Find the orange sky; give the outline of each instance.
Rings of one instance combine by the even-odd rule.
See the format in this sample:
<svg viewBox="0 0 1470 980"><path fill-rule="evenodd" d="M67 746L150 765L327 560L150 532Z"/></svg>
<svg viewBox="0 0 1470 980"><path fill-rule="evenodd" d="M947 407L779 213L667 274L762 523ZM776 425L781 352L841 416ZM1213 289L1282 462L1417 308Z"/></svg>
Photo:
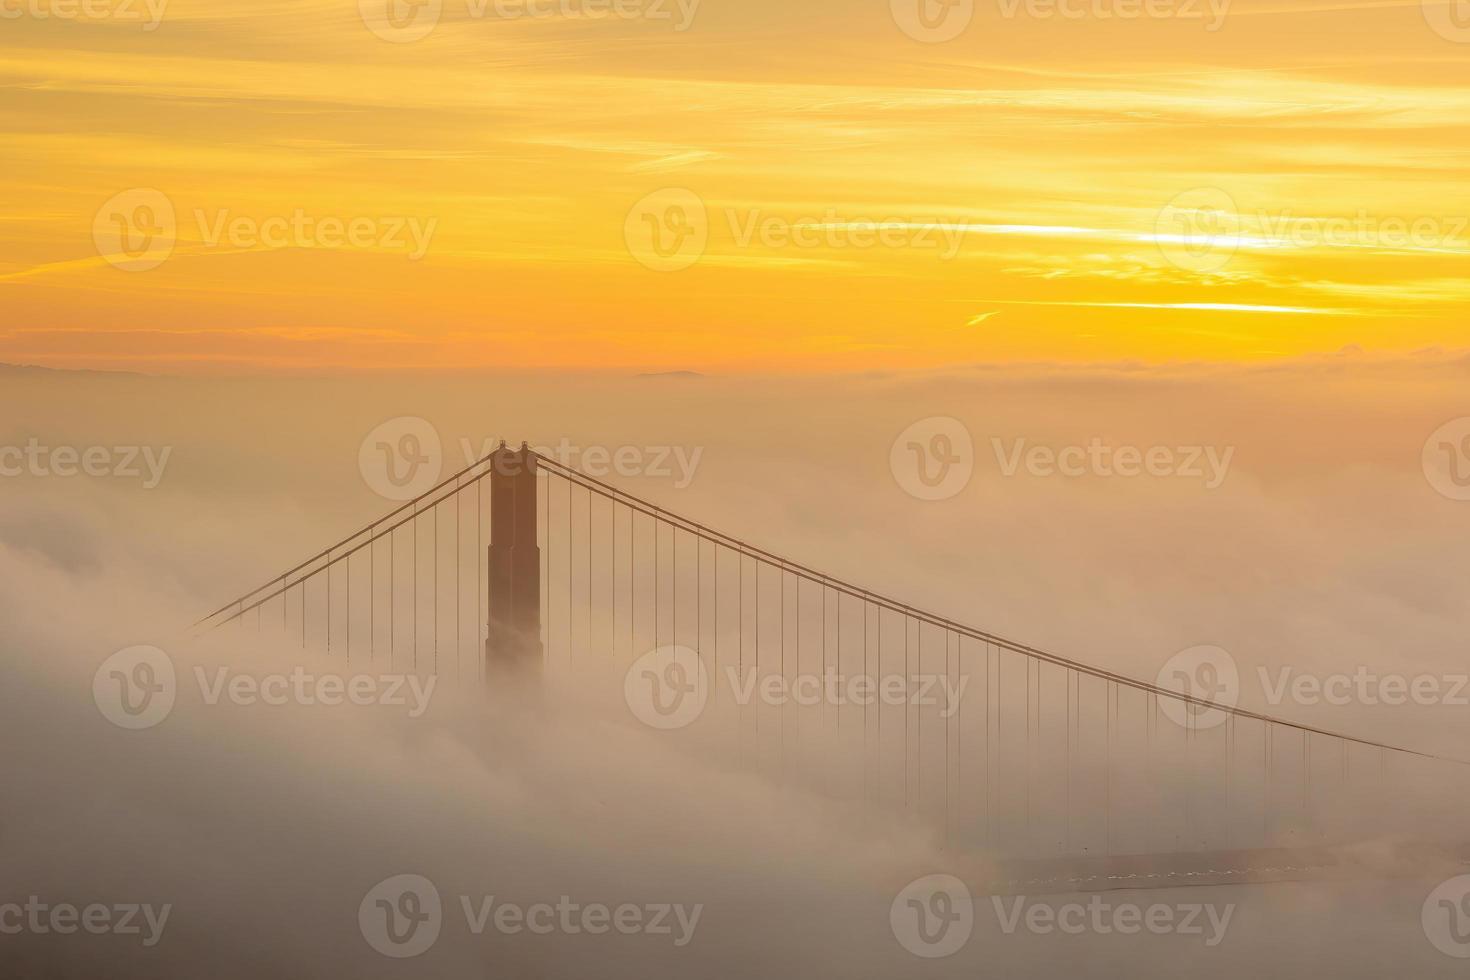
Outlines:
<svg viewBox="0 0 1470 980"><path fill-rule="evenodd" d="M973 9L918 0L588 0L627 16L578 16L578 0L401 0L265 0L89 0L94 17L78 16L81 0L1 0L0 115L7 164L0 178L0 361L164 371L516 367L731 370L868 370L1013 360L1255 360L1358 345L1371 350L1470 346L1469 34L1449 4L1273 0L1150 0L1155 16L1126 16L1145 0L976 0Z"/></svg>

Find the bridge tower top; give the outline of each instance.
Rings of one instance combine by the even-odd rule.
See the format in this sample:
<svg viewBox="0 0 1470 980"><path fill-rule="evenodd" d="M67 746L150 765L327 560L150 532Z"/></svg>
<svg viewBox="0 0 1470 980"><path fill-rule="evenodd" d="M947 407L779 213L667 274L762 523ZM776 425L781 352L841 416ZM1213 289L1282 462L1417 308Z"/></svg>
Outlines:
<svg viewBox="0 0 1470 980"><path fill-rule="evenodd" d="M537 456L524 441L519 449L512 449L503 441L491 458L491 539L488 549L488 632L485 648L487 675L495 668L532 669L539 667L542 656L541 631L541 559L538 541Z"/></svg>

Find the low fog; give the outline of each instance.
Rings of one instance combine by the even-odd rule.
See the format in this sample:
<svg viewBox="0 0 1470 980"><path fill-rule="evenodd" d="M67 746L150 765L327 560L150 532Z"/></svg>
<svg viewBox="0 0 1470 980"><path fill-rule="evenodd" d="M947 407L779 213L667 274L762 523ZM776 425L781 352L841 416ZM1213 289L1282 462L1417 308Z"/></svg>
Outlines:
<svg viewBox="0 0 1470 980"><path fill-rule="evenodd" d="M656 732L629 714L617 669L485 686L441 677L424 706L209 703L195 677L377 670L310 657L267 633L190 633L197 618L395 507L363 477L358 452L370 431L402 415L428 420L442 440L445 476L500 439L542 446L672 448L668 472L608 479L662 506L838 576L1005 637L1150 682L1179 650L1218 645L1240 665L1242 708L1449 757L1470 757L1470 714L1456 705L1273 703L1259 679L1297 673L1464 674L1467 504L1437 492L1421 461L1430 433L1469 411L1465 361L1435 352L1395 359L1344 354L1259 368L965 368L939 375L848 378L570 377L195 379L33 371L5 372L0 444L153 449L139 476L19 476L0 478L0 720L8 751L0 763L0 902L169 906L155 944L138 935L0 934L0 951L14 976L873 976L1153 976L1245 972L1286 977L1313 966L1347 976L1459 974L1459 963L1435 949L1419 919L1430 889L1464 870L1455 860L1376 861L1407 843L1455 843L1460 784L1452 766L1399 772L1392 793L1347 793L1333 802L1375 833L1357 843L1373 872L1264 884L1106 891L1110 903L1209 905L1203 935L1006 929L1004 908L975 886L974 938L947 959L917 958L894 937L889 910L907 884L931 873L990 881L1003 857L902 807L864 805L826 783L743 765L703 732ZM1085 446L1095 439L1113 447L1212 447L1229 468L1205 477L1005 474L1006 456L1024 446ZM92 697L94 677L109 655L141 643L165 650L180 678L177 702L161 725L131 731L107 720ZM379 883L402 874L431 880L444 905L439 940L414 959L379 955L359 927L359 909ZM894 474L890 453L900 433L933 416L960 420L974 441L974 477L944 500L918 500ZM500 903L668 907L669 932L536 934L469 928L489 897ZM1048 893L1053 906L1090 897Z"/></svg>

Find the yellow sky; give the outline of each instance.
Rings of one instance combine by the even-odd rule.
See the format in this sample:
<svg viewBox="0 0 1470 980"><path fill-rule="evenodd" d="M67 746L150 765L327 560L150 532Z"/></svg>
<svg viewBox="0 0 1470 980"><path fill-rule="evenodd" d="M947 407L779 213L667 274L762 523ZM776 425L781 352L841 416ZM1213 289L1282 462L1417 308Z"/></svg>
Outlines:
<svg viewBox="0 0 1470 980"><path fill-rule="evenodd" d="M219 0L86 0L0 0L0 119L7 163L0 177L0 361L167 371L547 366L706 370L867 370L1013 360L1257 360L1358 345L1371 350L1470 346L1470 24L1454 5L1248 0L975 0L974 10L910 0L621 0L610 16L577 16L577 0L346 0L227 4Z"/></svg>

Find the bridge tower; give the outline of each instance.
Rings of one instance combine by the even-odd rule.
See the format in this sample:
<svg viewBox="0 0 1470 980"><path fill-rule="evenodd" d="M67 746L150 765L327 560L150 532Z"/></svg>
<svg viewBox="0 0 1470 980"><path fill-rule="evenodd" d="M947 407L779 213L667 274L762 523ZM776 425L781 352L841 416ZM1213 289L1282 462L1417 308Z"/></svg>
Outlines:
<svg viewBox="0 0 1470 980"><path fill-rule="evenodd" d="M488 635L485 646L487 674L508 669L526 673L538 670L542 662L541 627L541 578L537 523L537 457L524 442L519 450L509 449L503 441L491 458L491 542L488 549Z"/></svg>

